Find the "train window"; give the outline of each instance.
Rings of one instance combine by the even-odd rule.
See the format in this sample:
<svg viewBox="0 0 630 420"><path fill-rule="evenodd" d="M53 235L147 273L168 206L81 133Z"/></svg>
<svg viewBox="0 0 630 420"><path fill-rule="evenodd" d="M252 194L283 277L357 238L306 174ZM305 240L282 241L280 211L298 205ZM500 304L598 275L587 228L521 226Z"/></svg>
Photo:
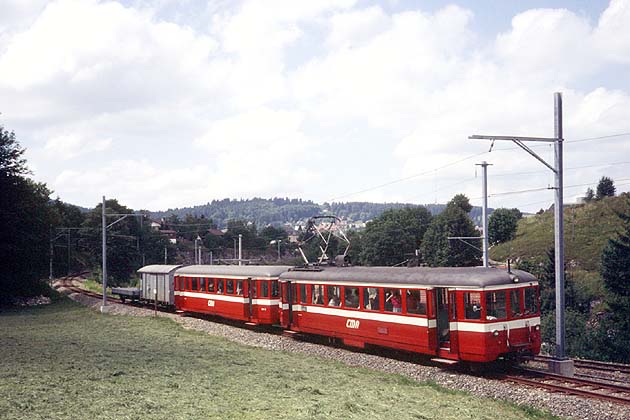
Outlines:
<svg viewBox="0 0 630 420"><path fill-rule="evenodd" d="M198 279L196 278L192 278L191 281L191 290L193 291L197 291L198 289Z"/></svg>
<svg viewBox="0 0 630 420"><path fill-rule="evenodd" d="M481 311L482 307L481 302L481 292L464 292L464 307L465 319L474 320L481 320Z"/></svg>
<svg viewBox="0 0 630 420"><path fill-rule="evenodd" d="M271 296L273 297L277 297L279 296L279 292L278 281L274 281L276 280L272 281L271 282Z"/></svg>
<svg viewBox="0 0 630 420"><path fill-rule="evenodd" d="M406 305L408 314L413 314L426 315L427 308L426 291L424 290L407 290L406 295Z"/></svg>
<svg viewBox="0 0 630 420"><path fill-rule="evenodd" d="M215 291L215 279L209 278L208 281L208 292L212 292L211 293Z"/></svg>
<svg viewBox="0 0 630 420"><path fill-rule="evenodd" d="M367 310L376 311L380 310L380 290L377 288L365 288L363 296L364 304L364 308Z"/></svg>
<svg viewBox="0 0 630 420"><path fill-rule="evenodd" d="M359 296L359 287L352 287L344 286L344 306L347 308L358 309L360 305Z"/></svg>
<svg viewBox="0 0 630 420"><path fill-rule="evenodd" d="M185 278L181 277L178 278L179 282L179 290L185 290Z"/></svg>
<svg viewBox="0 0 630 420"><path fill-rule="evenodd" d="M308 303L307 289L307 285L305 284L299 284L299 302L304 304Z"/></svg>
<svg viewBox="0 0 630 420"><path fill-rule="evenodd" d="M291 286L291 292L292 300L291 298L292 303L298 303L297 288L295 283L292 283Z"/></svg>
<svg viewBox="0 0 630 420"><path fill-rule="evenodd" d="M510 317L518 317L522 316L521 305L521 289L514 289L510 291Z"/></svg>
<svg viewBox="0 0 630 420"><path fill-rule="evenodd" d="M524 292L524 315L537 314L538 310L536 291L536 287L527 287Z"/></svg>
<svg viewBox="0 0 630 420"><path fill-rule="evenodd" d="M324 290L322 285L311 285L311 300L312 304L319 305L323 305L324 303Z"/></svg>
<svg viewBox="0 0 630 420"><path fill-rule="evenodd" d="M259 283L255 280L251 280L250 283L250 296L253 298L257 298L258 296L257 291L258 293L257 283Z"/></svg>
<svg viewBox="0 0 630 420"><path fill-rule="evenodd" d="M202 278L200 279L199 280L199 291L206 291L206 278Z"/></svg>
<svg viewBox="0 0 630 420"><path fill-rule="evenodd" d="M265 280L261 280L260 283L260 297L268 298L269 296L269 282Z"/></svg>
<svg viewBox="0 0 630 420"><path fill-rule="evenodd" d="M243 294L243 281L241 280L237 280L237 284L236 293L237 295L242 296Z"/></svg>
<svg viewBox="0 0 630 420"><path fill-rule="evenodd" d="M341 306L340 290L340 286L327 286L327 295L329 300L328 303L329 306L333 306L337 307Z"/></svg>
<svg viewBox="0 0 630 420"><path fill-rule="evenodd" d="M226 294L234 294L234 280L230 279L227 279L226 282Z"/></svg>
<svg viewBox="0 0 630 420"><path fill-rule="evenodd" d="M486 319L489 320L503 319L506 318L506 291L498 291L496 292L486 292Z"/></svg>
<svg viewBox="0 0 630 420"><path fill-rule="evenodd" d="M385 297L385 301L384 310L387 312L402 312L402 306L401 289L384 289Z"/></svg>
<svg viewBox="0 0 630 420"><path fill-rule="evenodd" d="M225 289L224 288L224 280L222 279L218 279L217 282L217 293L219 294L223 294Z"/></svg>

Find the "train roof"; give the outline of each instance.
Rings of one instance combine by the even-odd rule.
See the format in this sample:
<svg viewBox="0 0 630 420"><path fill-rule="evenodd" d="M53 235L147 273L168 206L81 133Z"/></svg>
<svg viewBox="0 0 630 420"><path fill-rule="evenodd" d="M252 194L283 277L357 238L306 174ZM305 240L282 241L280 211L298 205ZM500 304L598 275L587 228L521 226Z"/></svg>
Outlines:
<svg viewBox="0 0 630 420"><path fill-rule="evenodd" d="M481 288L491 286L507 285L517 283L537 282L536 276L521 270L513 270L509 273L506 269L478 267L439 267L435 268L425 267L321 267L321 269L294 269L284 273L279 277L284 280L295 280L314 281L326 283L352 282L363 283L418 284L430 286L454 286L477 287Z"/></svg>
<svg viewBox="0 0 630 420"><path fill-rule="evenodd" d="M149 265L143 267L138 270L139 273L164 274L167 274L180 267L183 265Z"/></svg>
<svg viewBox="0 0 630 420"><path fill-rule="evenodd" d="M287 272L292 267L288 266L268 266L246 265L242 266L232 265L192 265L183 267L177 270L176 274L181 275L192 275L197 276L202 275L211 277L212 276L255 277L279 277L281 273Z"/></svg>

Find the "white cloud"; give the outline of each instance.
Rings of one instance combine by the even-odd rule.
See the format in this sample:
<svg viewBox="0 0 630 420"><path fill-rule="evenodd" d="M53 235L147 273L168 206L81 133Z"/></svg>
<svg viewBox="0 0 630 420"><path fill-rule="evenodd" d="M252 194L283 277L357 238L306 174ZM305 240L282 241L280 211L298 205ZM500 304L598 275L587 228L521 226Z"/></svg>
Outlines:
<svg viewBox="0 0 630 420"><path fill-rule="evenodd" d="M44 148L45 152L53 155L55 159L68 160L87 153L104 151L110 147L112 143L112 139L95 139L89 140L78 136L74 134L69 134L51 138L52 139L48 140Z"/></svg>

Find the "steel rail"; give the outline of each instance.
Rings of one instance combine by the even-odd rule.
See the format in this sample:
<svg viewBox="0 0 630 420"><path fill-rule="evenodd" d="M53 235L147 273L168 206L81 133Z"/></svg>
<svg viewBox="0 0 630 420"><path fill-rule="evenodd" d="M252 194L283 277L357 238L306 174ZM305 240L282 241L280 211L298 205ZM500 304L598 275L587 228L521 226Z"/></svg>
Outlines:
<svg viewBox="0 0 630 420"><path fill-rule="evenodd" d="M557 392L626 405L630 405L630 386L605 383L588 379L583 379L552 374L535 370L523 369L519 369L524 373L521 375L504 375L500 379L544 389L554 392Z"/></svg>

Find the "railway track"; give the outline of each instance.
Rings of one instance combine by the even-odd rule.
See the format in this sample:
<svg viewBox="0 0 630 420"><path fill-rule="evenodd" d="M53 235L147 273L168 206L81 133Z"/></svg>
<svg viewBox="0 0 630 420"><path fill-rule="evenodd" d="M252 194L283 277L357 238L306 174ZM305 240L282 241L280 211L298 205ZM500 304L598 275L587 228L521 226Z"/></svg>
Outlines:
<svg viewBox="0 0 630 420"><path fill-rule="evenodd" d="M574 364L576 368L581 368L609 372L618 372L623 373L630 374L630 365L615 363L587 360L574 359ZM534 357L533 361L546 362L553 360L553 357L547 356L542 356L541 355Z"/></svg>
<svg viewBox="0 0 630 420"><path fill-rule="evenodd" d="M616 403L626 405L630 405L630 385L605 383L597 380L563 376L531 369L517 368L518 374L508 374L503 376L499 379L543 389L553 392L579 396L587 398Z"/></svg>

